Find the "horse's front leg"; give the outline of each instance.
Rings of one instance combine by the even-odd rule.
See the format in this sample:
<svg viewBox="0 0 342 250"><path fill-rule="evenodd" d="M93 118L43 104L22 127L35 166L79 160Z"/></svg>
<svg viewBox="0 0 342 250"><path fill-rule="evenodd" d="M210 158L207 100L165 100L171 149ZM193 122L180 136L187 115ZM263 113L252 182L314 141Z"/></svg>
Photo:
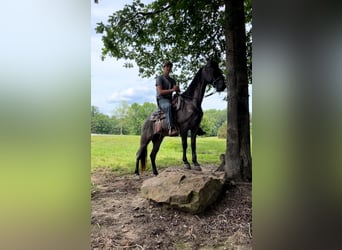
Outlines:
<svg viewBox="0 0 342 250"><path fill-rule="evenodd" d="M188 162L186 154L187 146L187 132L181 132L182 143L183 153L183 161L185 169L191 169L190 163Z"/></svg>
<svg viewBox="0 0 342 250"><path fill-rule="evenodd" d="M201 171L200 165L197 161L196 143L196 139L197 133L193 133L192 131L191 136L191 141L192 157L192 163L193 161L195 168L193 169Z"/></svg>

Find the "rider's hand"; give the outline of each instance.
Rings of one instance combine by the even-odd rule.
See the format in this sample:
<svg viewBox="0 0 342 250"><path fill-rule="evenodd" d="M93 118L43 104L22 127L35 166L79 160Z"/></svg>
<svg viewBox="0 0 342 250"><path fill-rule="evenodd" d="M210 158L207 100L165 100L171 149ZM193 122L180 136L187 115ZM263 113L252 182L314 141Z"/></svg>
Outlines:
<svg viewBox="0 0 342 250"><path fill-rule="evenodd" d="M173 88L174 91L178 93L180 92L180 89L178 85L175 85Z"/></svg>

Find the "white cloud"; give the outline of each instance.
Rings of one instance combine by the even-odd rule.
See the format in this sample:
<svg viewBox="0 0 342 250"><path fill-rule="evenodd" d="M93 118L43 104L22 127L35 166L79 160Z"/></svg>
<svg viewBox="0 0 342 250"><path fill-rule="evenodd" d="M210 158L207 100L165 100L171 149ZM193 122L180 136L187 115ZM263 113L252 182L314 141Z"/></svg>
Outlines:
<svg viewBox="0 0 342 250"><path fill-rule="evenodd" d="M121 90L112 94L108 100L108 103L117 103L122 101L126 101L130 104L136 102L141 104L145 102L154 102L155 100L155 88L151 86L145 86L147 85L144 86L130 87L126 89Z"/></svg>

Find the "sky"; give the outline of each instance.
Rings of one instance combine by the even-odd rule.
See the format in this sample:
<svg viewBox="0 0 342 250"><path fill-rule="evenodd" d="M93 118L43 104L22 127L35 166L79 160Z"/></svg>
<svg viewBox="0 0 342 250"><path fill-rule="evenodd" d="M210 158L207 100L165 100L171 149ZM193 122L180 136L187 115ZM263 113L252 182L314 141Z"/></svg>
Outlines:
<svg viewBox="0 0 342 250"><path fill-rule="evenodd" d="M107 24L108 16L117 11L122 9L125 4L130 4L133 0L100 0L97 5L92 0L91 11L91 105L98 107L100 112L109 116L113 115L113 111L124 101L130 105L134 103L142 104L146 102L156 103L156 99L155 78L142 78L138 73L138 68L133 61L134 68L128 68L122 67L126 60L119 60L115 58L107 57L102 62L101 57L101 52L103 45L101 39L101 34L96 34L95 30L96 23L101 22ZM226 92L213 94L209 97L204 98L202 105L203 110L214 109L222 110L227 108L227 102L222 99L226 96ZM154 0L142 0L143 3L149 3ZM181 87L181 91L186 90Z"/></svg>

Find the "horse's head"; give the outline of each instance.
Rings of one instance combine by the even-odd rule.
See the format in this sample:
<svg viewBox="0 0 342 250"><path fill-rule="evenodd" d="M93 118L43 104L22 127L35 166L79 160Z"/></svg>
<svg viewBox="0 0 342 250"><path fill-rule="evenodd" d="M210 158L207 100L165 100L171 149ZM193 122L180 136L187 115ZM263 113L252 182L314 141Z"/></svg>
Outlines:
<svg viewBox="0 0 342 250"><path fill-rule="evenodd" d="M208 60L207 64L204 66L203 71L203 76L206 81L210 84L219 92L224 91L224 90L226 87L223 74L217 62L212 60Z"/></svg>

